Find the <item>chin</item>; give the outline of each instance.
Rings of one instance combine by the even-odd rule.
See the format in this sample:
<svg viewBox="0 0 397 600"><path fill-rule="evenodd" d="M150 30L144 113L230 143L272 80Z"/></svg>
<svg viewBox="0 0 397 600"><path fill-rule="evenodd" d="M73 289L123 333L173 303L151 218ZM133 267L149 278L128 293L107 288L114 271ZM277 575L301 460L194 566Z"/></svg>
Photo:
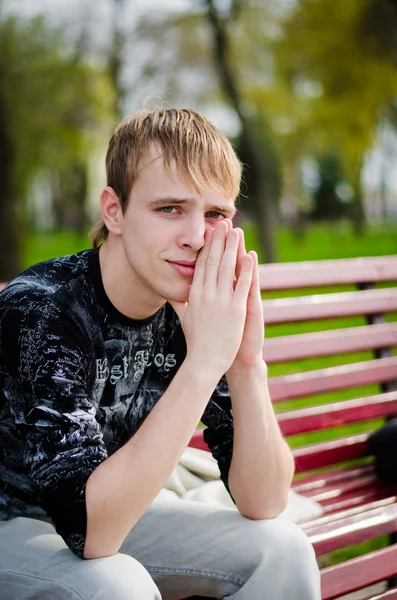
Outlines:
<svg viewBox="0 0 397 600"><path fill-rule="evenodd" d="M185 289L180 289L178 290L175 285L168 293L163 295L167 300L167 301L184 302L188 301L189 293L190 289L190 285L185 287Z"/></svg>

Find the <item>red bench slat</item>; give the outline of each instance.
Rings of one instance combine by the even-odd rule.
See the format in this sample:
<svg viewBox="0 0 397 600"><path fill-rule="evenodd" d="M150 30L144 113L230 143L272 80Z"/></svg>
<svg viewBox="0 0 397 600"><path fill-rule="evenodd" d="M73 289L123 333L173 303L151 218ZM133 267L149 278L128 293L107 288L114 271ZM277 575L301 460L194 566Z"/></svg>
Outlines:
<svg viewBox="0 0 397 600"><path fill-rule="evenodd" d="M194 433L189 443L189 446L195 448L203 450L208 451L209 449L203 438L203 433L204 429L199 429L194 432Z"/></svg>
<svg viewBox="0 0 397 600"><path fill-rule="evenodd" d="M347 509L342 510L337 513L326 513L322 516L301 524L303 530L309 529L314 527L333 523L335 524L342 519L352 516L365 513L370 510L387 506L394 504L397 499L397 495L391 495L389 496Z"/></svg>
<svg viewBox="0 0 397 600"><path fill-rule="evenodd" d="M397 589L393 589L380 594L375 596L368 600L397 600Z"/></svg>
<svg viewBox="0 0 397 600"><path fill-rule="evenodd" d="M297 263L267 264L259 266L260 285L262 290L281 290L336 285L386 281L397 281L397 256L382 256L380 257L371 257L317 261L309 261Z"/></svg>
<svg viewBox="0 0 397 600"><path fill-rule="evenodd" d="M322 487L321 490L314 490L305 493L305 496L313 499L320 503L324 503L328 501L334 501L336 498L347 495L354 491L356 495L369 486L375 486L377 482L377 477L375 473L366 475L359 478L351 479L337 485L328 485Z"/></svg>
<svg viewBox="0 0 397 600"><path fill-rule="evenodd" d="M327 368L269 378L269 388L271 396L273 402L347 388L397 380L397 356L383 358Z"/></svg>
<svg viewBox="0 0 397 600"><path fill-rule="evenodd" d="M337 498L329 499L321 503L324 509L325 513L330 515L372 504L385 499L394 495L396 491L396 487L391 486L375 485L358 489Z"/></svg>
<svg viewBox="0 0 397 600"><path fill-rule="evenodd" d="M364 541L392 533L397 530L397 503L386 507L376 508L363 513L342 519L337 522L318 526L310 527L305 530L311 541L315 549L317 555L324 554L345 547L357 544Z"/></svg>
<svg viewBox="0 0 397 600"><path fill-rule="evenodd" d="M272 324L296 322L341 317L385 313L397 310L397 288L389 288L387 289L378 289L324 294L267 300L263 300L264 323L268 325Z"/></svg>
<svg viewBox="0 0 397 600"><path fill-rule="evenodd" d="M393 347L397 345L397 323L382 323L381 324L331 330L317 332L283 336L265 339L263 346L263 358L267 363L284 362L312 357L329 356L344 353L373 349Z"/></svg>
<svg viewBox="0 0 397 600"><path fill-rule="evenodd" d="M328 567L322 570L321 575L321 580L322 600L332 600L344 594L358 590L377 582L389 579L397 573L397 546L393 546L364 555L361 557L355 558L340 564ZM375 598L390 600L397 598L396 594L397 590L392 590Z"/></svg>
<svg viewBox="0 0 397 600"><path fill-rule="evenodd" d="M367 441L368 435L366 433L338 439L299 448L293 451L295 459L297 473L307 471L322 467L363 457L368 455L368 443Z"/></svg>
<svg viewBox="0 0 397 600"><path fill-rule="evenodd" d="M306 476L293 482L292 486L296 492L304 494L305 492L321 488L325 485L332 483L340 483L338 482L349 480L366 475L372 474L374 471L374 465L369 465L350 467L342 467L336 470L332 470L321 473L317 473L314 475Z"/></svg>
<svg viewBox="0 0 397 600"><path fill-rule="evenodd" d="M384 416L397 415L397 391L387 393L358 398L353 400L341 401L336 403L328 404L290 411L277 414L277 419L282 432L285 436L324 429L340 425L372 419Z"/></svg>

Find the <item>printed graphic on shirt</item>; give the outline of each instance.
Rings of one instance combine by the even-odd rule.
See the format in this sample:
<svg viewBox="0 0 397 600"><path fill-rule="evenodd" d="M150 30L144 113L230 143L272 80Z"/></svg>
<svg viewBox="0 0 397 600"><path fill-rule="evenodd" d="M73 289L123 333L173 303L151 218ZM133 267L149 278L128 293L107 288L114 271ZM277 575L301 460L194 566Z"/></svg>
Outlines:
<svg viewBox="0 0 397 600"><path fill-rule="evenodd" d="M35 265L13 280L0 295L0 521L19 515L37 516L50 515L58 531L75 554L82 555L86 528L85 485L92 471L105 459L120 448L138 429L159 400L185 358L186 348L180 325L172 308L167 303L152 317L141 322L130 321L103 303L104 292L100 274L98 251L92 250ZM206 434L212 451L219 463L225 484L231 457L233 429L229 393L224 379L218 387L203 416L203 421L209 427Z"/></svg>

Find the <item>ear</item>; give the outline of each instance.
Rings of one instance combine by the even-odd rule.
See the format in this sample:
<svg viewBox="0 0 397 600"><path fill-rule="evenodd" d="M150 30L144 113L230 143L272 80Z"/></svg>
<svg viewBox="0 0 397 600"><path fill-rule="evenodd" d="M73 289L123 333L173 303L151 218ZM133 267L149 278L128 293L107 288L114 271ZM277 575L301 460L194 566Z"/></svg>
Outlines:
<svg viewBox="0 0 397 600"><path fill-rule="evenodd" d="M102 190L100 198L101 211L103 220L110 233L121 234L121 227L120 227L122 216L122 211L120 201L117 195L112 187L108 186Z"/></svg>

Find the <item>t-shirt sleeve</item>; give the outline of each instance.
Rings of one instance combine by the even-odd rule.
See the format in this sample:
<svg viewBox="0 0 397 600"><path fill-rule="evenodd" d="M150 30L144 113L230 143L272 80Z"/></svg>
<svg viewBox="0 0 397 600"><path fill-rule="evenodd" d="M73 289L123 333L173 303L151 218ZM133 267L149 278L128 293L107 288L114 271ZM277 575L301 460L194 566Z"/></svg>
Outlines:
<svg viewBox="0 0 397 600"><path fill-rule="evenodd" d="M213 456L217 461L220 471L221 478L233 501L228 484L228 476L232 458L234 429L230 394L225 376L224 375L218 384L204 413L201 420L207 427L204 431L204 439L208 446Z"/></svg>
<svg viewBox="0 0 397 600"><path fill-rule="evenodd" d="M39 302L22 298L19 302L13 301L2 314L1 323L2 386L24 448L22 461L24 470L32 483L39 503L51 518L58 532L72 551L83 558L87 522L85 498L86 483L90 475L101 462L107 458L107 453L96 417L96 410L89 392L92 387L92 347L81 323L67 311L44 297Z"/></svg>

